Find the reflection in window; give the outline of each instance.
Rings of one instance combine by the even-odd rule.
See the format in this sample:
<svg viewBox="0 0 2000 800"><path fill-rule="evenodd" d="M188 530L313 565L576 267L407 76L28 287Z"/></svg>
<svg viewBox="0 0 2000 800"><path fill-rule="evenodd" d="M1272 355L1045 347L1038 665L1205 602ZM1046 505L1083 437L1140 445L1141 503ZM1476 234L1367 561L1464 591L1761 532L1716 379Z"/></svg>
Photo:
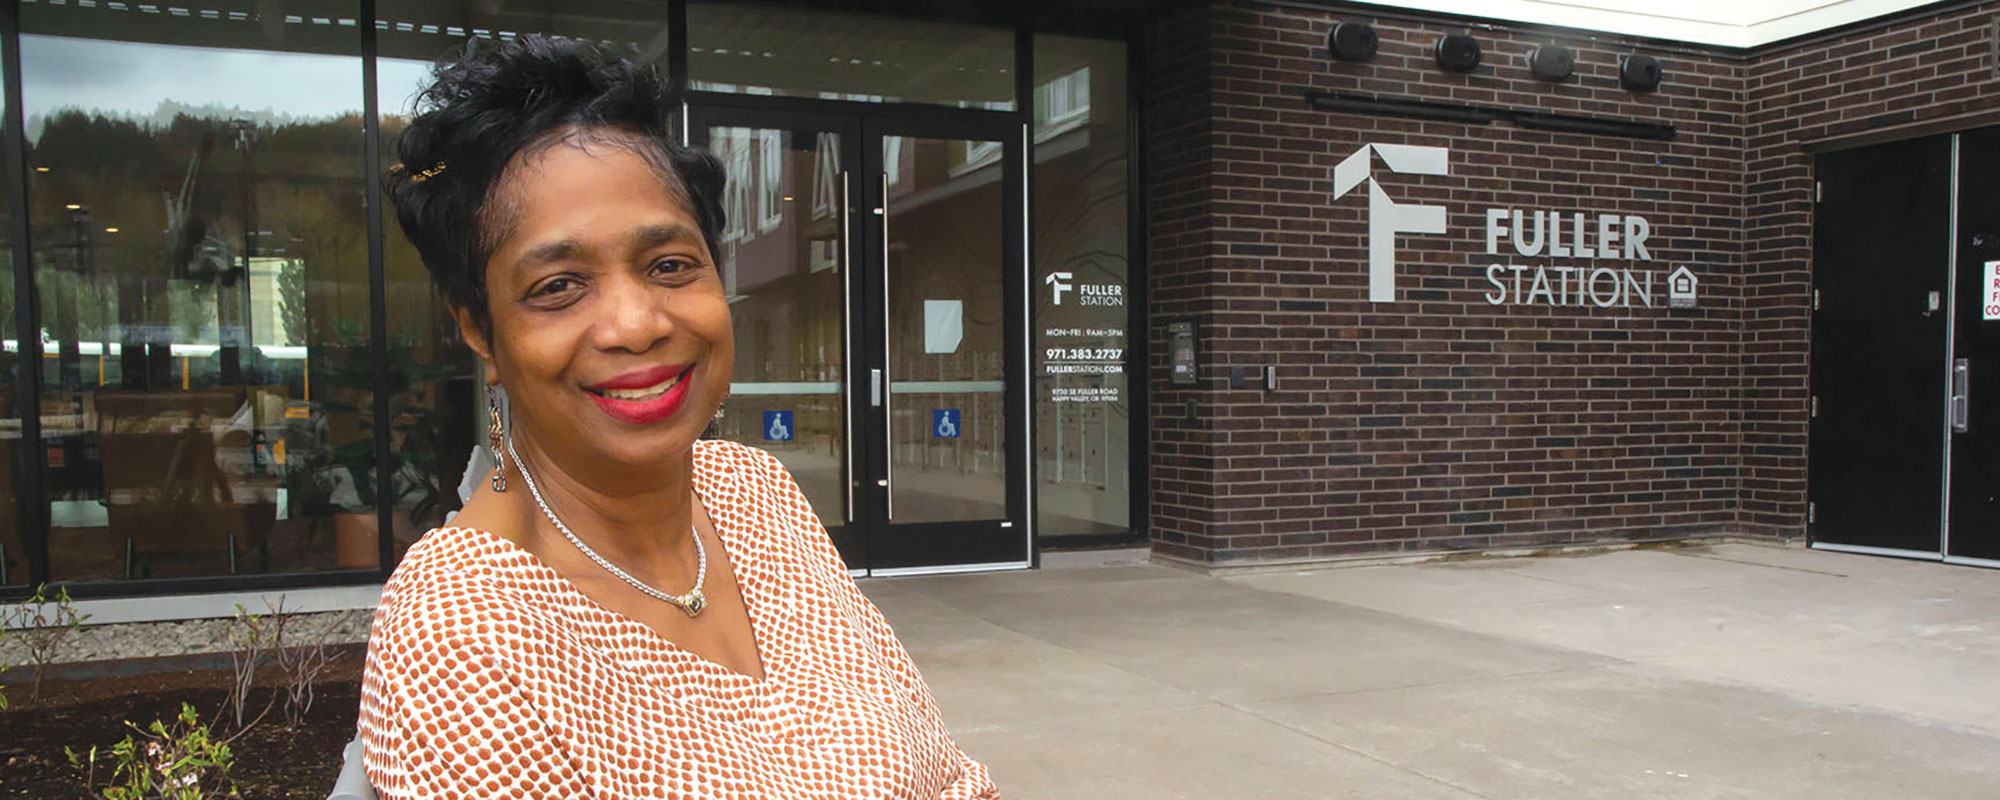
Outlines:
<svg viewBox="0 0 2000 800"><path fill-rule="evenodd" d="M1037 86L1035 113L1037 142L1042 141L1087 120L1090 112L1090 87L1091 71L1089 66L1084 66Z"/></svg>
<svg viewBox="0 0 2000 800"><path fill-rule="evenodd" d="M839 212L840 137L828 132L718 127L709 130L709 147L728 168L730 235L726 236L719 267L731 296L736 358L730 394L715 435L765 448L786 464L811 504L831 528L848 519L843 479L847 443L841 382L845 376L843 282L839 269L843 221ZM778 211L767 215L772 225L737 225L749 186L767 187ZM803 204L805 196L813 199L813 213L787 213Z"/></svg>
<svg viewBox="0 0 2000 800"><path fill-rule="evenodd" d="M790 8L779 14L752 5L690 3L687 10L689 33L688 66L692 88L705 91L919 103L1014 111L1014 33L1007 29Z"/></svg>
<svg viewBox="0 0 2000 800"><path fill-rule="evenodd" d="M780 132L775 130L759 131L758 144L759 166L759 233L767 233L775 229L783 221L785 205L790 199L785 193L783 162L785 153L780 141Z"/></svg>
<svg viewBox="0 0 2000 800"><path fill-rule="evenodd" d="M42 445L53 579L201 576L374 566L378 545L374 508L384 495L411 496L427 491L423 477L373 463L372 391L357 10L350 2L217 3L198 15L142 4L23 4L21 50L34 274L42 307Z"/></svg>
<svg viewBox="0 0 2000 800"><path fill-rule="evenodd" d="M1066 272L1072 285L1102 284L1128 286L1128 163L1124 43L1037 34L1035 41L1036 86L1033 111L1036 162L1033 167L1035 286L1044 286L1043 277ZM1068 363L1058 372L1045 363L1038 365L1035 380L1038 533L1044 537L1121 534L1130 530L1131 415L1123 357L1128 348L1127 307L1056 304L1051 292L1036 292L1037 352L1088 352L1087 363Z"/></svg>

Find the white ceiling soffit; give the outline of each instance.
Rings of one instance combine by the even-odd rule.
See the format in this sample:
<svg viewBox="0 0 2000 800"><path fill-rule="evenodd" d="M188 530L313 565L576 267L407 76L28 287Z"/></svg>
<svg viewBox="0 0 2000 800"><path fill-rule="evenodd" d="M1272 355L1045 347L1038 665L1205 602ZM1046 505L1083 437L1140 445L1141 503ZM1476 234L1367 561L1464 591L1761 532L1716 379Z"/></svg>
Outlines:
<svg viewBox="0 0 2000 800"><path fill-rule="evenodd" d="M1732 47L1752 47L1930 4L1930 0L1566 0L1388 0L1377 5L1574 28Z"/></svg>

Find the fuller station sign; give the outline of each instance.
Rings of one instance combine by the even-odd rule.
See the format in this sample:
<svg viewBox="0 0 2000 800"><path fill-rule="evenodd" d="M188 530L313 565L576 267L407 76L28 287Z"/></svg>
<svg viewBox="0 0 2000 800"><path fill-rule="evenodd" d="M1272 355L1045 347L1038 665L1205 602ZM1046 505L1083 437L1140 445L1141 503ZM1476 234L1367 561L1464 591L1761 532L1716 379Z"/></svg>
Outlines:
<svg viewBox="0 0 2000 800"><path fill-rule="evenodd" d="M1536 305L1609 308L1695 307L1698 280L1685 265L1660 279L1647 243L1654 228L1644 216L1580 211L1489 208L1485 210L1485 302L1491 305ZM1398 203L1382 189L1372 173L1377 156L1392 173L1449 175L1449 148L1407 145L1367 144L1336 166L1334 172L1336 201L1363 185L1367 186L1369 294L1372 303L1395 302L1396 236L1403 234L1442 234L1448 229L1445 207Z"/></svg>
<svg viewBox="0 0 2000 800"><path fill-rule="evenodd" d="M1515 254L1524 258L1574 259L1585 263L1528 264L1492 262L1485 267L1486 282L1492 287L1483 295L1488 304L1624 307L1654 305L1655 288L1654 271L1629 265L1654 260L1645 243L1652 227L1645 217L1634 215L1569 213L1566 221L1563 212L1492 208L1486 210L1486 255L1501 256L1500 241L1510 240ZM1606 261L1622 264L1617 267L1604 265Z"/></svg>

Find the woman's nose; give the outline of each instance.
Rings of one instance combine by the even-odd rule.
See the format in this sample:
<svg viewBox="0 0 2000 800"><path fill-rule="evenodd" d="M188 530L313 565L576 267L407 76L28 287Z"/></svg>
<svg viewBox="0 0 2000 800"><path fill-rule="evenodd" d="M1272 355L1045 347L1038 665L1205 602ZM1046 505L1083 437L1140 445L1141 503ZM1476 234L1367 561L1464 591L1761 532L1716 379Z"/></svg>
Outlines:
<svg viewBox="0 0 2000 800"><path fill-rule="evenodd" d="M605 317L597 326L597 345L602 349L619 349L636 353L644 352L672 334L675 327L667 307L665 293L642 281L626 278L611 280L605 287Z"/></svg>

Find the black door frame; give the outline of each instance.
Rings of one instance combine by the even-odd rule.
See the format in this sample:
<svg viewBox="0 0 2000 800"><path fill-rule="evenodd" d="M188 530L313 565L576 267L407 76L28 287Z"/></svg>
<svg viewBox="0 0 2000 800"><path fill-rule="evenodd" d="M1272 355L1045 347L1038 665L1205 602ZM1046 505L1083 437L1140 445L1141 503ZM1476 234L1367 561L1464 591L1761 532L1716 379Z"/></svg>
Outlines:
<svg viewBox="0 0 2000 800"><path fill-rule="evenodd" d="M842 481L849 494L849 519L823 521L852 570L888 575L1031 566L1035 552L1031 489L1028 348L1029 332L1025 131L1016 113L931 106L690 92L683 109L684 141L705 146L710 127L731 126L835 132L841 136L841 163L847 166L844 229L850 243L844 270L846 329L844 384L848 455ZM884 367L885 326L873 324L885 311L880 182L872 177L880 168L880 142L887 136L998 141L1002 143L1004 298L1005 329L1006 519L932 523L896 523L888 517L889 452L888 407L870 403L870 370Z"/></svg>
<svg viewBox="0 0 2000 800"><path fill-rule="evenodd" d="M1953 133L1952 260L1954 266L1951 332L1947 348L1953 380L1946 451L1947 475L1942 554L1947 563L2000 568L2000 321L1988 319L1983 307L1990 291L1986 263L2000 260L2000 225L1994 224L1995 214L2000 212L2000 194L1976 176L1989 176L2000 163L2000 126Z"/></svg>

